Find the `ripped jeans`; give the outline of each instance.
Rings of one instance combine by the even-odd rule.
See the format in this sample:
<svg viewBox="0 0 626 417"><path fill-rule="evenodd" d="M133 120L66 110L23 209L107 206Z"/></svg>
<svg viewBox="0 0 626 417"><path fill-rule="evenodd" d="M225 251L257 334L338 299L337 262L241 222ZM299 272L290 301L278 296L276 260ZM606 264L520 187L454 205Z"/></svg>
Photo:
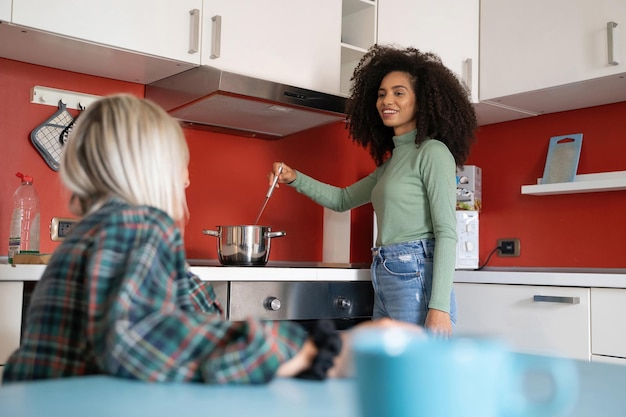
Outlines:
<svg viewBox="0 0 626 417"><path fill-rule="evenodd" d="M395 319L420 325L424 325L428 311L428 306L432 289L433 271L433 258L435 243L435 239L421 239L408 242L372 248L372 254L373 258L371 268L372 282L375 294L373 318L389 317ZM453 326L456 322L456 301L454 291L452 289L450 303L450 317Z"/></svg>

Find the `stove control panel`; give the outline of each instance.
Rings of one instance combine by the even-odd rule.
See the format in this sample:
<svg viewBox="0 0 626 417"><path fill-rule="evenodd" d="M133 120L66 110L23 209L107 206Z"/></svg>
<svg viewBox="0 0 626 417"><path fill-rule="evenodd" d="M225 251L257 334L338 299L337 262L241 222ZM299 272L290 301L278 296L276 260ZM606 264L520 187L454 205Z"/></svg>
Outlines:
<svg viewBox="0 0 626 417"><path fill-rule="evenodd" d="M374 295L371 281L321 281L230 281L228 288L227 315L228 319L233 321L244 320L248 317L271 320L315 320L323 318L338 319L370 318L372 316Z"/></svg>

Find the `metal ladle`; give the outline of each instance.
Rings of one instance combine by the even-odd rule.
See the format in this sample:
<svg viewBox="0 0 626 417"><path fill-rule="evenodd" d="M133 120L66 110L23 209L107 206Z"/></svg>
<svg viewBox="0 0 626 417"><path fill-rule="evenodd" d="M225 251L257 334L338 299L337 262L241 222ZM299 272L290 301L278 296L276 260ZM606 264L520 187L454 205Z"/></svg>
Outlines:
<svg viewBox="0 0 626 417"><path fill-rule="evenodd" d="M283 165L283 163L281 163L278 169L278 174L276 174L273 181L266 194L265 200L259 212L254 224L257 225L260 218L277 184L279 175L282 173Z"/></svg>

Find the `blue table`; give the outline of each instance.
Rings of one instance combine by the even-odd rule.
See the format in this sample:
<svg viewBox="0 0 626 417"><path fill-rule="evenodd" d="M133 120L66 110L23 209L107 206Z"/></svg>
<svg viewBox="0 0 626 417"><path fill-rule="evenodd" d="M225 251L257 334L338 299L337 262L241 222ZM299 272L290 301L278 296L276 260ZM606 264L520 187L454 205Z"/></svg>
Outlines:
<svg viewBox="0 0 626 417"><path fill-rule="evenodd" d="M268 385L258 386L213 386L198 384L152 384L125 380L104 376L90 376L38 382L11 384L0 387L0 417L50 416L77 417L114 417L131 416L152 417L225 416L248 417L264 416L275 417L359 417L356 407L354 381L349 379L318 382L278 378ZM578 404L567 417L626 417L626 366L578 362L581 380Z"/></svg>

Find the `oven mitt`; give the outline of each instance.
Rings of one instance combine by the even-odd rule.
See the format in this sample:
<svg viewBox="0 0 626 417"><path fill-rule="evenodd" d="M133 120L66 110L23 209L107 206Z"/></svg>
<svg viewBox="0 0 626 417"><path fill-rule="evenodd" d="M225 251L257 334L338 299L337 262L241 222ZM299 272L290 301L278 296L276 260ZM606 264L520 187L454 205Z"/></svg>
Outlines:
<svg viewBox="0 0 626 417"><path fill-rule="evenodd" d="M50 118L31 132L30 137L33 144L50 168L55 171L59 171L60 160L62 145L60 138L62 133L71 123L74 119L72 115L68 112L65 104L61 101L59 101L57 112L53 114Z"/></svg>
<svg viewBox="0 0 626 417"><path fill-rule="evenodd" d="M59 139L61 143L62 147L63 146L65 145L72 130L77 120L81 113L81 112L85 110L85 107L83 106L80 103L78 104L79 112L76 117L75 116L69 125L64 128L61 134Z"/></svg>

